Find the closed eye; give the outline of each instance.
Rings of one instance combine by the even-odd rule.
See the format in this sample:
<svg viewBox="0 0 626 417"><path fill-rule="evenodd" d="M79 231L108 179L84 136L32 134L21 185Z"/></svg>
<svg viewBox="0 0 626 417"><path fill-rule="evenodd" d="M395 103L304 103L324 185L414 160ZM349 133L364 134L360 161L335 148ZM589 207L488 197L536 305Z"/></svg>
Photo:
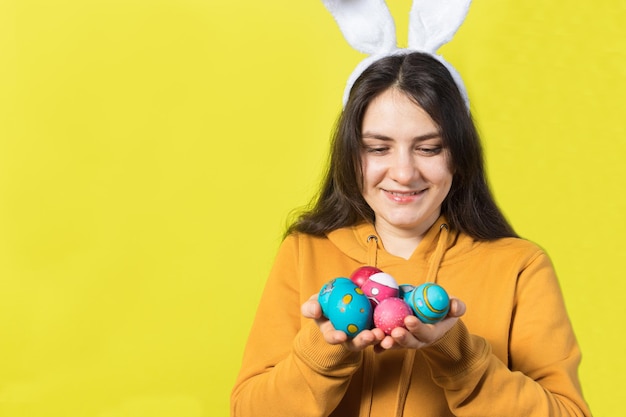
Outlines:
<svg viewBox="0 0 626 417"><path fill-rule="evenodd" d="M440 154L443 148L440 146L420 146L415 149L420 153L420 154L428 156L432 156Z"/></svg>
<svg viewBox="0 0 626 417"><path fill-rule="evenodd" d="M364 146L365 151L370 154L379 155L385 154L389 149L389 147L381 146Z"/></svg>

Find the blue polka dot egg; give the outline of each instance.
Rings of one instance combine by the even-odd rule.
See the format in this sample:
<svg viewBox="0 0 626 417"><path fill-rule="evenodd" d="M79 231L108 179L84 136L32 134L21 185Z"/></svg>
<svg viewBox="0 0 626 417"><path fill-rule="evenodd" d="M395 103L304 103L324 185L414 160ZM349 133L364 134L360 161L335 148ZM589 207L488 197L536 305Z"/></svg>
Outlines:
<svg viewBox="0 0 626 417"><path fill-rule="evenodd" d="M404 299L410 306L415 314L422 322L431 324L442 320L448 313L450 305L449 297L446 291L440 286L434 283L425 283L407 292L402 293Z"/></svg>
<svg viewBox="0 0 626 417"><path fill-rule="evenodd" d="M331 280L324 284L321 289L318 296L318 301L321 306L323 314L327 317L327 313L326 309L328 304L328 301L332 292L335 288L340 286L351 285L352 281L348 278L343 277L339 277Z"/></svg>
<svg viewBox="0 0 626 417"><path fill-rule="evenodd" d="M345 332L349 337L353 337L363 330L371 328L372 322L372 307L370 301L361 289L348 278L340 277L332 280L325 284L321 289L318 298L324 316L328 318L335 329Z"/></svg>

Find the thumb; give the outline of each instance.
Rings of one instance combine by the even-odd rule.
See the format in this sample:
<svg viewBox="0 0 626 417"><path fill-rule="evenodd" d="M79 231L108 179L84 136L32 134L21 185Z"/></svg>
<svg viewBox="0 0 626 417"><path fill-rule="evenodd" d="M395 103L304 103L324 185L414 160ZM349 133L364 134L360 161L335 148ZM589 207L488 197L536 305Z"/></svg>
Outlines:
<svg viewBox="0 0 626 417"><path fill-rule="evenodd" d="M451 297L450 300L450 309L447 316L450 317L460 317L464 315L466 311L466 306L464 302L457 298Z"/></svg>
<svg viewBox="0 0 626 417"><path fill-rule="evenodd" d="M317 293L309 298L306 302L302 304L301 309L302 316L313 319L319 319L322 315L321 307L317 299Z"/></svg>

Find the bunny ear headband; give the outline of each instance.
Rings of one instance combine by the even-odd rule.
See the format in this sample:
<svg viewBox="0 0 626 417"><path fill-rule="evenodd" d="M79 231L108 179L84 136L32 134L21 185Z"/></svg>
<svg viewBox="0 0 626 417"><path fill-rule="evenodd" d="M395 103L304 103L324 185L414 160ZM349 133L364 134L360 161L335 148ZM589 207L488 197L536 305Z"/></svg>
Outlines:
<svg viewBox="0 0 626 417"><path fill-rule="evenodd" d="M374 62L383 57L396 54L404 54L416 51L429 53L446 66L456 83L469 110L469 99L463 82L457 71L440 56L435 53L440 47L450 41L466 17L471 0L414 0L409 15L408 48L400 50L397 46L394 21L384 0L321 0L335 19L342 33L349 44L358 51L369 55L355 69L348 80L343 99L345 107L352 86L361 73Z"/></svg>

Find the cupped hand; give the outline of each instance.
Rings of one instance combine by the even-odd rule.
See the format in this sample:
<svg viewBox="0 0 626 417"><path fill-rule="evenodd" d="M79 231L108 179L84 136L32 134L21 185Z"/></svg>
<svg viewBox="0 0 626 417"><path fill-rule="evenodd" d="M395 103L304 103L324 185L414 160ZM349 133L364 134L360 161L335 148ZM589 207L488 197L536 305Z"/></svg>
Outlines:
<svg viewBox="0 0 626 417"><path fill-rule="evenodd" d="M313 294L301 307L301 312L304 317L315 320L326 342L332 345L343 344L346 349L353 351L360 351L372 345L377 345L385 338L385 334L381 329L375 328L371 330L364 330L360 332L353 338L349 338L345 332L335 329L330 321L322 315L321 307L318 301L318 294Z"/></svg>
<svg viewBox="0 0 626 417"><path fill-rule="evenodd" d="M391 335L386 336L377 347L377 350L385 350L402 348L409 349L421 349L434 343L444 336L456 323L461 316L465 313L466 307L464 303L460 300L455 298L450 298L450 310L446 317L438 323L432 324L427 324L422 322L415 316L411 315L406 317L404 321L405 328L399 327L392 330Z"/></svg>

